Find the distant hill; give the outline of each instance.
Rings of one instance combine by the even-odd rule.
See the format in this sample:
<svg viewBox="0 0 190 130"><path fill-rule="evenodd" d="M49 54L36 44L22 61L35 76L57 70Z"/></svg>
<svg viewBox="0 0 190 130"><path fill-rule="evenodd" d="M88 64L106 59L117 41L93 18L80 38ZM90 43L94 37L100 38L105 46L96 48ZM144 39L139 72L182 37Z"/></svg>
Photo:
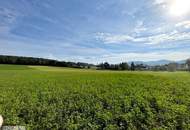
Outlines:
<svg viewBox="0 0 190 130"><path fill-rule="evenodd" d="M77 62L71 62L61 61L50 59L39 58L31 57L17 56L1 55L0 56L0 64L11 64L28 65L38 65L55 66L67 67L78 68L88 68L98 66L96 65L87 63ZM132 61L136 64L141 64L153 66L158 65L163 65L168 64L173 62L177 63L182 64L186 62L186 60L175 61L167 60L158 60L156 61ZM130 65L132 62L131 60L130 62L126 62Z"/></svg>
<svg viewBox="0 0 190 130"><path fill-rule="evenodd" d="M143 61L134 61L135 64L144 64L152 66L159 65L163 65L168 64L172 62L173 62L177 63L182 64L186 62L186 60L175 61L167 60L158 60L156 61L145 61L147 62ZM132 61L128 62L131 64Z"/></svg>
<svg viewBox="0 0 190 130"><path fill-rule="evenodd" d="M1 55L0 56L0 64L8 64L25 65L35 65L52 66L66 67L77 68L88 68L93 67L96 65L86 63L78 62L77 63L73 62L69 62L61 61L50 59L39 58L31 57L17 56Z"/></svg>

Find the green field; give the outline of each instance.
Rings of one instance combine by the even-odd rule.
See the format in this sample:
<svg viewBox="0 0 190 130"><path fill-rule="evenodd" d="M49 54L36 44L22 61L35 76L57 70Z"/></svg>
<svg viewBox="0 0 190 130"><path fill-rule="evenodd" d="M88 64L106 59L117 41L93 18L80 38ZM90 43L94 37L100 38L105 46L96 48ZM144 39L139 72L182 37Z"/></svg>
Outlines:
<svg viewBox="0 0 190 130"><path fill-rule="evenodd" d="M176 72L172 73L166 72L144 72L106 71L86 70L63 68L53 67L31 66L0 65L0 112L4 117L5 121L5 125L22 125L27 126L28 129L45 130L51 129L60 130L64 129L73 130L83 129L88 130L101 129L110 130L161 130L190 130L190 73L186 72Z"/></svg>

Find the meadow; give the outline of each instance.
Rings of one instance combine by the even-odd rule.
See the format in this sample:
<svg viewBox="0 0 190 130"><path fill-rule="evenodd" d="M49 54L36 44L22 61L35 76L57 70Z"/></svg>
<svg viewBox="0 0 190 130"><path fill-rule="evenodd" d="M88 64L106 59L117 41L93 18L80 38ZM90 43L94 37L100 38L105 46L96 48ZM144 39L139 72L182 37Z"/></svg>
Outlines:
<svg viewBox="0 0 190 130"><path fill-rule="evenodd" d="M0 114L2 114L5 120L4 125L22 125L32 130L81 130L87 130L190 130L190 73L186 72L140 72L118 71L107 71L87 70L41 66L29 66L7 65L0 65Z"/></svg>

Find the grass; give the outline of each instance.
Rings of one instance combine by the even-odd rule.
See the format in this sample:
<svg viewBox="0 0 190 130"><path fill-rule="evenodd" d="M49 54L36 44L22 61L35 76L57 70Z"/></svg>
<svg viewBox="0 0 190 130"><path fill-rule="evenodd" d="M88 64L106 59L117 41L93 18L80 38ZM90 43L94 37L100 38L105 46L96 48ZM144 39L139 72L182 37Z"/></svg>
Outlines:
<svg viewBox="0 0 190 130"><path fill-rule="evenodd" d="M85 70L55 67L33 66L0 65L0 112L4 117L5 121L5 125L22 125L27 126L28 129L34 129L39 130L44 129L66 129L70 130L79 129L96 129L115 130L119 129L140 130L160 130L169 129L173 130L177 129L190 130L190 74L187 72L176 72L172 73L166 72L138 72L116 71L107 71Z"/></svg>

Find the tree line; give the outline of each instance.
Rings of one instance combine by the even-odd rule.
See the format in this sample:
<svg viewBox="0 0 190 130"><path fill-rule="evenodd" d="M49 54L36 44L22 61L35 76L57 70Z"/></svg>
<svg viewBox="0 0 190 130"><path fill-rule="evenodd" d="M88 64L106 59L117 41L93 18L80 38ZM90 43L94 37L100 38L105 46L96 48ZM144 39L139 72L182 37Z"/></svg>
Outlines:
<svg viewBox="0 0 190 130"><path fill-rule="evenodd" d="M91 64L79 62L75 63L76 62L68 62L55 60L42 58L27 57L17 56L0 55L0 64L8 64L25 65L35 65L52 66L64 67L79 68L89 68L89 67L94 65Z"/></svg>
<svg viewBox="0 0 190 130"><path fill-rule="evenodd" d="M108 62L102 63L97 66L99 68L97 69L108 70L123 70L140 71L168 71L172 72L177 71L190 71L190 59L189 59L185 62L187 63L177 63L173 62L168 64L160 65L147 65L140 63L141 64L136 64L133 62L132 61L130 65L126 62L125 62L118 64L109 64Z"/></svg>
<svg viewBox="0 0 190 130"><path fill-rule="evenodd" d="M72 62L60 61L51 59L39 58L30 57L16 56L0 55L0 64L8 64L27 65L34 65L53 66L63 67L80 68L94 68L104 70L129 70L134 71L138 70L143 71L147 70L154 71L174 71L178 70L183 71L190 71L190 59L187 60L186 63L181 64L175 63L171 63L163 65L156 65L152 66L143 64L136 64L133 62L130 64L126 62L124 62L117 64L109 64L108 62L102 63L97 65L79 62Z"/></svg>
<svg viewBox="0 0 190 130"><path fill-rule="evenodd" d="M143 69L147 68L146 67L146 66L142 64L135 65L133 61L130 66L127 62L123 62L118 64L110 64L107 62L103 63L102 63L98 65L97 66L98 69L103 69L107 70L105 69L110 70L129 70L133 71Z"/></svg>

